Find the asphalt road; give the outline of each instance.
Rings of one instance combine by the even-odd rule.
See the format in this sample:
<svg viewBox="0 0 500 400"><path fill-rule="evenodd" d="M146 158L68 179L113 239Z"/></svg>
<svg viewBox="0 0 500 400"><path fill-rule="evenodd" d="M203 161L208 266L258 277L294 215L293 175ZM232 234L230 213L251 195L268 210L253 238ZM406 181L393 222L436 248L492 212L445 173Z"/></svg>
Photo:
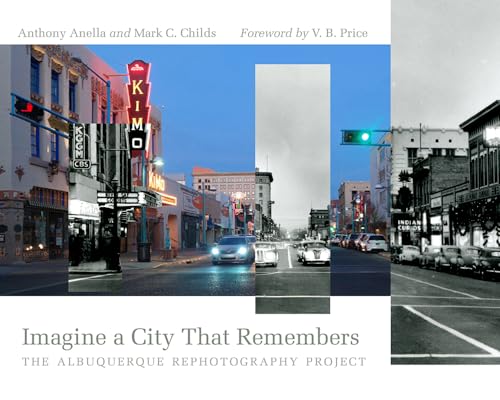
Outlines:
<svg viewBox="0 0 500 400"><path fill-rule="evenodd" d="M500 282L482 281L471 277L454 275L433 270L423 269L413 266L392 264L391 269L392 303L392 364L500 364Z"/></svg>
<svg viewBox="0 0 500 400"><path fill-rule="evenodd" d="M336 246L332 248L332 259L331 280L332 296L390 296L390 263L388 259L378 254L368 254L351 249L347 249Z"/></svg>
<svg viewBox="0 0 500 400"><path fill-rule="evenodd" d="M328 314L330 310L330 266L316 265L303 266L297 259L296 250L292 247L285 247L279 250L279 263L277 267L269 267L265 266L256 268L255 288L256 294L256 313L265 314Z"/></svg>
<svg viewBox="0 0 500 400"><path fill-rule="evenodd" d="M225 265L213 266L208 255L205 259L189 264L181 263L177 264L157 262L152 264L122 263L123 271L120 275L115 273L103 274L68 274L67 262L63 261L47 263L22 264L0 267L0 295L144 295L175 296L255 296L255 269L253 264Z"/></svg>

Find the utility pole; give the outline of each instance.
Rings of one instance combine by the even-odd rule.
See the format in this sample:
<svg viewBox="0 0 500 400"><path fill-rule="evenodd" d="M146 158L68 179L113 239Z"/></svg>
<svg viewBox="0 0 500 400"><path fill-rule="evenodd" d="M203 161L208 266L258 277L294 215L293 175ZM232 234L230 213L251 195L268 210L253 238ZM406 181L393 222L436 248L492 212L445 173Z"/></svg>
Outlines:
<svg viewBox="0 0 500 400"><path fill-rule="evenodd" d="M206 215L205 194L205 184L206 183L202 182L202 243L202 248L206 248L207 244L206 229Z"/></svg>

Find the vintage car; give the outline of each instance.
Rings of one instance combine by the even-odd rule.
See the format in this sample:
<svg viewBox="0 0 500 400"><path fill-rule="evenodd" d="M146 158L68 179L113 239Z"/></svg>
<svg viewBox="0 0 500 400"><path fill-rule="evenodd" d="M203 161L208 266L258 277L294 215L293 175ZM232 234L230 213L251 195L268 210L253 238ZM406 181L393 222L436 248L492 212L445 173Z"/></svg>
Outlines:
<svg viewBox="0 0 500 400"><path fill-rule="evenodd" d="M403 246L395 245L390 247L390 262L396 264L401 263L401 258L400 258L402 251Z"/></svg>
<svg viewBox="0 0 500 400"><path fill-rule="evenodd" d="M475 273L473 265L474 264L474 260L478 258L480 254L481 248L474 246L467 246L462 248L461 247L461 251L457 258L456 263L452 267L452 271L457 274L468 273Z"/></svg>
<svg viewBox="0 0 500 400"><path fill-rule="evenodd" d="M410 245L403 245L401 250L401 254L399 256L399 260L401 264L406 264L404 263L413 264L417 264L421 255L420 249L416 246Z"/></svg>
<svg viewBox="0 0 500 400"><path fill-rule="evenodd" d="M435 266L435 258L439 256L441 253L441 246L428 246L421 255L419 259L419 267L424 268L422 267L426 267Z"/></svg>
<svg viewBox="0 0 500 400"><path fill-rule="evenodd" d="M478 273L482 279L487 279L491 277L497 278L500 277L500 248L483 248L480 252L479 256L473 260L473 265L474 271Z"/></svg>
<svg viewBox="0 0 500 400"><path fill-rule="evenodd" d="M317 241L311 240L303 240L305 241L301 241L297 248L297 258L299 262L302 262L303 260L303 255L305 248L306 245L316 242Z"/></svg>
<svg viewBox="0 0 500 400"><path fill-rule="evenodd" d="M303 265L314 264L321 264L330 265L330 259L331 255L330 250L323 241L314 241L314 242L305 243L302 257L302 261Z"/></svg>
<svg viewBox="0 0 500 400"><path fill-rule="evenodd" d="M261 266L270 265L274 267L277 267L279 259L279 255L276 243L272 242L255 242L255 266Z"/></svg>
<svg viewBox="0 0 500 400"><path fill-rule="evenodd" d="M457 263L458 256L460 255L460 248L456 246L450 246L446 245L441 247L440 253L435 257L434 262L435 267L438 272L444 269L451 271L453 266Z"/></svg>
<svg viewBox="0 0 500 400"><path fill-rule="evenodd" d="M248 238L244 236L224 236L219 241L211 250L212 260L212 264L216 265L222 263L253 263L255 256L254 246Z"/></svg>

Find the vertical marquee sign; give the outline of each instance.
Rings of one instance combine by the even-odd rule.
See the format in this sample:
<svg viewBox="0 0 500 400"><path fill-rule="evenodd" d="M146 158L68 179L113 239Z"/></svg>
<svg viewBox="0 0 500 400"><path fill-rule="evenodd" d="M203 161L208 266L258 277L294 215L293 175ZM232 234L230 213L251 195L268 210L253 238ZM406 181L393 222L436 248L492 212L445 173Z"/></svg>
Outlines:
<svg viewBox="0 0 500 400"><path fill-rule="evenodd" d="M129 123L129 146L132 157L137 156L139 151L147 150L149 146L149 133L150 104L149 100L151 88L151 84L149 80L150 70L151 64L145 62L141 60L136 60L127 65L129 80L127 87L129 100L129 106L127 110Z"/></svg>
<svg viewBox="0 0 500 400"><path fill-rule="evenodd" d="M81 170L87 170L91 168L90 151L89 152L90 144L90 138L88 132L89 124L73 124L69 126L70 150L70 154L71 165L74 169Z"/></svg>

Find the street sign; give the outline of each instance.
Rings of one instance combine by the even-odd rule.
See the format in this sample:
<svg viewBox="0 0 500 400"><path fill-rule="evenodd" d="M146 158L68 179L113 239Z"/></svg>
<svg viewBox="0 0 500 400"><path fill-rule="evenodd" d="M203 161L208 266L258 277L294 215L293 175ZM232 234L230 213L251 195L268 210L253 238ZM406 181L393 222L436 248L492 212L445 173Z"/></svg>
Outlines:
<svg viewBox="0 0 500 400"><path fill-rule="evenodd" d="M121 205L125 205L129 207L133 206L137 206L141 205L139 201L139 192L117 192L116 204ZM97 204L107 204L114 205L114 192L97 192Z"/></svg>
<svg viewBox="0 0 500 400"><path fill-rule="evenodd" d="M156 193L148 192L117 192L117 196L116 203L118 207L132 207L145 206L155 208L162 206L161 196ZM97 203L101 205L112 206L114 205L114 192L97 192Z"/></svg>

